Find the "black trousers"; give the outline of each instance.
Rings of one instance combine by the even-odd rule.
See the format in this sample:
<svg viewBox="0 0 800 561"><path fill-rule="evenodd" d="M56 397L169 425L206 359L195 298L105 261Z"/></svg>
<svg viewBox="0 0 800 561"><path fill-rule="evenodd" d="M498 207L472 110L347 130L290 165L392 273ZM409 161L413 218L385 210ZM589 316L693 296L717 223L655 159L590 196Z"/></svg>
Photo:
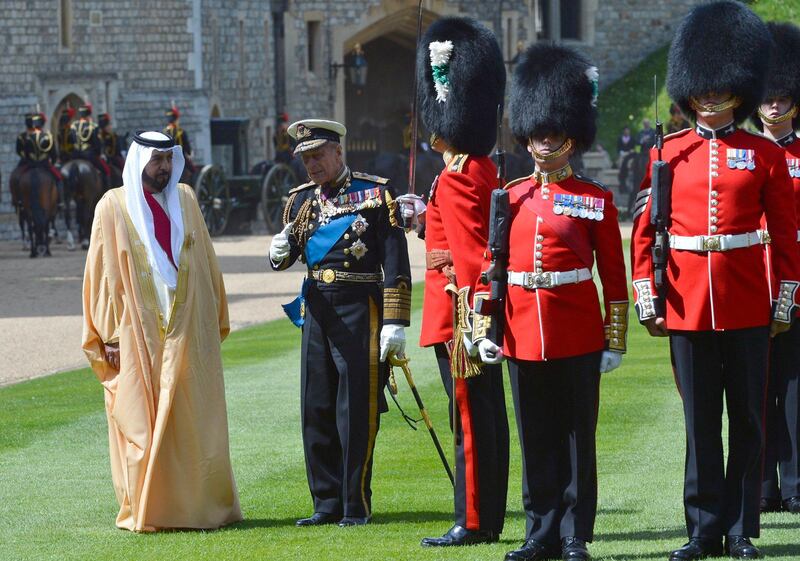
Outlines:
<svg viewBox="0 0 800 561"><path fill-rule="evenodd" d="M716 539L724 535L759 536L759 506L764 439L763 434L763 420L769 344L768 327L724 331L674 331L670 333L671 356L677 384L682 397L686 429L686 451L684 497L685 517L689 536ZM722 436L723 395L727 406L729 432L727 469L724 465Z"/></svg>
<svg viewBox="0 0 800 561"><path fill-rule="evenodd" d="M800 322L795 322L789 331L775 337L772 341L770 353L770 365L766 407L766 441L764 467L761 495L765 499L784 500L800 495L800 456L798 452L800 435Z"/></svg>
<svg viewBox="0 0 800 561"><path fill-rule="evenodd" d="M599 400L600 364L601 351L578 356L545 361L521 361L509 359L509 371L522 456L522 481L523 505L526 515L526 539L534 539L552 546L558 546L561 538L572 536L592 542L597 505L596 430Z"/></svg>
<svg viewBox="0 0 800 561"><path fill-rule="evenodd" d="M355 517L371 516L371 476L374 444L379 427L379 414L387 409L382 389L386 382L387 366L379 362L379 336L382 323L382 295L378 285L322 285L312 282L306 297L305 321L302 330L301 393L302 432L308 482L316 512Z"/></svg>
<svg viewBox="0 0 800 561"><path fill-rule="evenodd" d="M482 530L501 533L503 528L507 498L509 450L509 436L501 365L485 366L481 375L465 379L453 379L451 373L445 344L436 344L435 350L442 380L452 405L452 391L455 386L456 409L455 422L455 483L454 502L455 524L471 530ZM451 407L451 425L453 420Z"/></svg>

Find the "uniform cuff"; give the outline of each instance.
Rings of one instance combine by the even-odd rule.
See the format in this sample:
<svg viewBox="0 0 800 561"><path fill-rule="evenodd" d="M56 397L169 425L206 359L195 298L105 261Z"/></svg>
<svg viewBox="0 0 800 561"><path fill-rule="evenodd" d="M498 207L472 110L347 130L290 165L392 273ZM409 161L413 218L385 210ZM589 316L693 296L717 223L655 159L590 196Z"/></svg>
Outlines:
<svg viewBox="0 0 800 561"><path fill-rule="evenodd" d="M472 334L472 340L474 344L486 338L492 325L493 318L489 315L483 315L473 311ZM480 307L478 302L490 299L490 294L487 292L477 292L473 299L473 310L476 310Z"/></svg>
<svg viewBox="0 0 800 561"><path fill-rule="evenodd" d="M784 323L791 323L795 313L795 295L800 284L796 281L781 281L777 300L774 307L773 320Z"/></svg>
<svg viewBox="0 0 800 561"><path fill-rule="evenodd" d="M409 285L405 281L401 281L394 287L383 289L383 315L384 323L410 325L411 301L411 290Z"/></svg>
<svg viewBox="0 0 800 561"><path fill-rule="evenodd" d="M646 278L633 281L635 295L635 306L639 321L643 322L657 317L654 292L651 279Z"/></svg>
<svg viewBox="0 0 800 561"><path fill-rule="evenodd" d="M605 333L607 344L607 350L624 354L626 350L628 323L628 314L629 302L610 302L610 319L609 324L605 326Z"/></svg>

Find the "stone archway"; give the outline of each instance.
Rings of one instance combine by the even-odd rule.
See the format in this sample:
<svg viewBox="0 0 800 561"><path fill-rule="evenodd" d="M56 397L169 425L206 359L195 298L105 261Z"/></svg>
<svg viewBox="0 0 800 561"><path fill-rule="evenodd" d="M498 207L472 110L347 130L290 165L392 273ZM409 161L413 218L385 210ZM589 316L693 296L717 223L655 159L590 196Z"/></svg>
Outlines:
<svg viewBox="0 0 800 561"><path fill-rule="evenodd" d="M410 118L415 63L418 19L417 2L413 0L386 0L379 5L372 7L357 24L337 29L334 33L334 56L334 60L348 62L356 43L362 47L368 64L367 81L365 88L355 88L345 76L346 70L340 73L336 85L335 118L345 124L348 130L346 145L348 162L353 169L364 169L379 154L397 154L405 151L403 135ZM422 32L441 15L453 12L453 8L438 0L426 4L422 14Z"/></svg>

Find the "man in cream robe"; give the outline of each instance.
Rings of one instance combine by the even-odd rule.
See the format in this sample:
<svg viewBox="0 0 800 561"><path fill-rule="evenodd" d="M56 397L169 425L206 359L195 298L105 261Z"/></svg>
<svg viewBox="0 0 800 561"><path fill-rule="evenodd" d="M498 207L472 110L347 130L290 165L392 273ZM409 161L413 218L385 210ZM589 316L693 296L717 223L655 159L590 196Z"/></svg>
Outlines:
<svg viewBox="0 0 800 561"><path fill-rule="evenodd" d="M228 429L220 345L229 332L228 310L222 274L192 188L178 183L184 162L180 147L160 132L137 133L127 157L123 174L124 186L107 192L96 208L83 285L83 348L104 389L109 435L112 477L120 509L116 522L117 527L139 532L171 528L213 529L242 519L229 457Z"/></svg>

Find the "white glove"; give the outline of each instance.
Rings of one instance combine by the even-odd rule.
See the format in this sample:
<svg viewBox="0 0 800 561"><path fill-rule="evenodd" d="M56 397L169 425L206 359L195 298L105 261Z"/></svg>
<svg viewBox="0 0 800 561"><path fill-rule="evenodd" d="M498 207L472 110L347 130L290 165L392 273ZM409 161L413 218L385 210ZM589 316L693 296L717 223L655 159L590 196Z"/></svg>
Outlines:
<svg viewBox="0 0 800 561"><path fill-rule="evenodd" d="M620 366L622 359L622 353L611 351L603 351L601 358L600 365L600 373L607 373L612 371Z"/></svg>
<svg viewBox="0 0 800 561"><path fill-rule="evenodd" d="M414 225L423 224L425 221L426 207L425 203L419 195L409 194L405 194L400 196L396 199L401 206L401 214L406 224Z"/></svg>
<svg viewBox="0 0 800 561"><path fill-rule="evenodd" d="M402 356L404 352L406 339L403 326L394 324L387 324L382 327L380 338L380 361L384 362L391 353L397 356Z"/></svg>
<svg viewBox="0 0 800 561"><path fill-rule="evenodd" d="M274 235L271 242L269 252L270 259L276 264L281 262L289 256L290 250L290 245L288 237L289 232L292 226L293 222L289 222L282 231Z"/></svg>
<svg viewBox="0 0 800 561"><path fill-rule="evenodd" d="M469 356L475 358L479 353L479 347L472 342L472 331L463 333L463 343L466 351Z"/></svg>
<svg viewBox="0 0 800 561"><path fill-rule="evenodd" d="M483 339L478 343L478 347L482 362L486 364L500 364L504 358L502 349L493 342L488 339Z"/></svg>

